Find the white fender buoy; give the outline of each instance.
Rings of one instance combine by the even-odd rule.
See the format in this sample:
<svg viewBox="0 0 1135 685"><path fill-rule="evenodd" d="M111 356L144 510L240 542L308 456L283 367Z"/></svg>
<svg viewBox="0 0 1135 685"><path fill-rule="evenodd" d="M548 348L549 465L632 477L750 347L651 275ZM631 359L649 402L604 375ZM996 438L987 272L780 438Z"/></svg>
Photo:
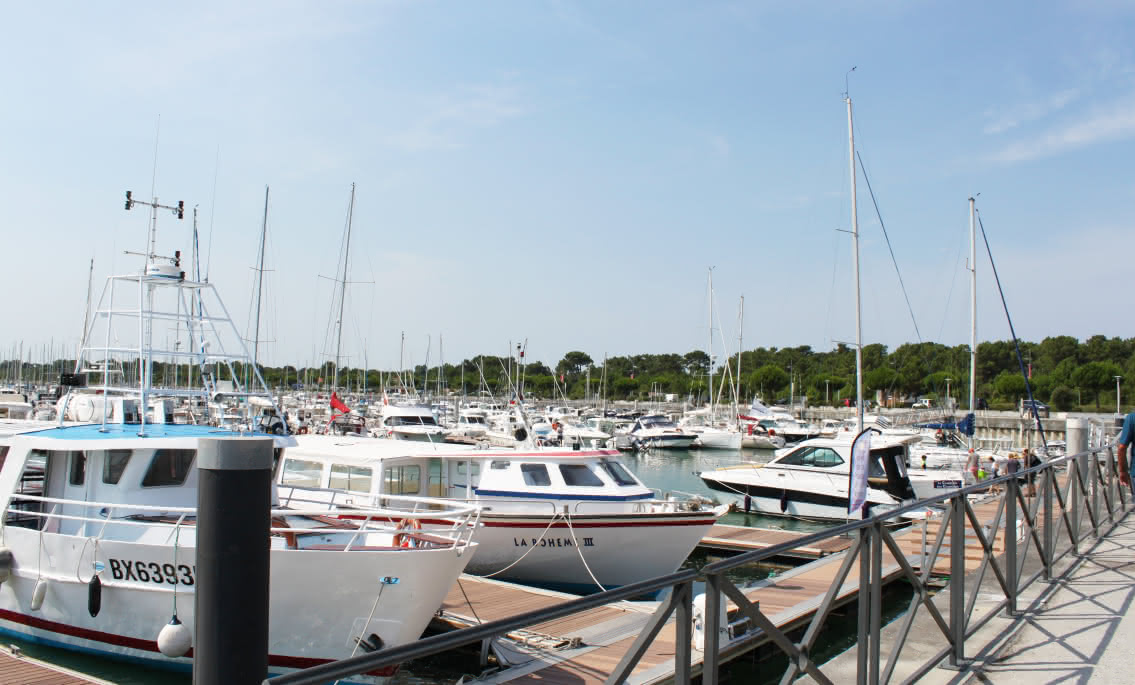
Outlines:
<svg viewBox="0 0 1135 685"><path fill-rule="evenodd" d="M181 657L187 654L192 645L192 634L189 628L182 623L174 613L170 622L161 629L157 638L157 644L160 652L164 655L171 658Z"/></svg>
<svg viewBox="0 0 1135 685"><path fill-rule="evenodd" d="M6 547L0 547L0 583L2 583L9 578L11 570L14 564L14 558L10 549Z"/></svg>
<svg viewBox="0 0 1135 685"><path fill-rule="evenodd" d="M31 610L37 611L41 608L44 601L48 583L47 579L39 578L34 587L30 604Z"/></svg>

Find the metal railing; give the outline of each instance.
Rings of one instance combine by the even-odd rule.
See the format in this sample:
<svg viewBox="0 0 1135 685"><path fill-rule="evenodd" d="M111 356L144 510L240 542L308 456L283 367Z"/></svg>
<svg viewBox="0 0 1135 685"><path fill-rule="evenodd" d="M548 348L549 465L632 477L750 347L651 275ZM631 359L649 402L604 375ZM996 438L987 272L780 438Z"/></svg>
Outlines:
<svg viewBox="0 0 1135 685"><path fill-rule="evenodd" d="M1052 581L1058 561L1071 554L1078 555L1086 538L1106 536L1128 511L1128 491L1119 481L1112 447L1099 447L902 507L862 520L845 523L801 538L706 565L573 600L555 606L271 678L270 685L314 685L502 636L512 631L617 601L671 589L606 682L612 685L625 682L669 618L675 616L674 682L685 683L700 670L703 685L719 683L723 647L730 656L757 642L770 642L789 659L780 682L786 685L805 672L820 684L833 682L813 657L817 637L835 606L848 598L840 592L858 559L857 682L873 685L894 681L900 654L921 611L927 613L947 646L902 676L901 682L914 682L938 665L960 669L966 667L967 641L1003 609L1009 617L1017 617L1021 593L1039 580ZM838 536L854 536L831 585L797 641L777 625L726 576L728 571ZM940 526L928 551L923 540L917 571L899 545L894 520L934 505L945 507ZM913 596L884 658L882 637L884 548L891 554L889 566L913 587ZM704 652L692 647L692 602L694 581L706 583ZM1002 598L978 619L973 613L987 571L992 570ZM935 603L931 582L935 565L943 555L948 559L949 595L945 609ZM728 629L738 624L721 615L721 596L729 598L749 624L748 632L733 638ZM948 533L951 543L973 536L982 555L977 569L966 575L966 544L950 544L947 554L942 551ZM992 522L981 521L970 498L985 495L997 506ZM1028 560L1040 569L1024 578Z"/></svg>

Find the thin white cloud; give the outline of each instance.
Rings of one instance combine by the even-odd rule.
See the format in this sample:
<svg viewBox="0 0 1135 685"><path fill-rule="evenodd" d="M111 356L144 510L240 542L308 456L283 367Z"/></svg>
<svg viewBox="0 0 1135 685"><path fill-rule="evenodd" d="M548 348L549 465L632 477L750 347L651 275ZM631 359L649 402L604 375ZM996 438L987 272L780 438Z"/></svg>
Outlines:
<svg viewBox="0 0 1135 685"><path fill-rule="evenodd" d="M441 96L432 104L430 111L406 129L385 139L386 144L410 150L449 149L465 146L464 137L471 130L488 128L507 120L523 116L526 110L521 106L518 90L511 86L489 85L460 86L455 92Z"/></svg>
<svg viewBox="0 0 1135 685"><path fill-rule="evenodd" d="M1031 160L1058 154L1065 151L1084 147L1103 142L1127 139L1135 135L1135 96L1128 96L1105 107L1098 108L1078 120L1055 127L1037 137L1016 142L1006 146L991 156L993 160L1002 163L1012 163Z"/></svg>
<svg viewBox="0 0 1135 685"><path fill-rule="evenodd" d="M1079 97L1080 93L1078 89L1073 88L1058 92L1043 101L1015 105L1005 109L997 108L986 111L986 117L992 120L983 128L983 133L990 135L995 135L1003 133L1025 123L1038 120L1048 115L1064 108Z"/></svg>

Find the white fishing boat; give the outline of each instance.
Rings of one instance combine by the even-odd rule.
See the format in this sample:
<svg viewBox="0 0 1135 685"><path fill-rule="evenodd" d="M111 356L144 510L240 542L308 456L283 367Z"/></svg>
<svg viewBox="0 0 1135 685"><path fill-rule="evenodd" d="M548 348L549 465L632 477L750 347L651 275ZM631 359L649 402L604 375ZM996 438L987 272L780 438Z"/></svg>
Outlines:
<svg viewBox="0 0 1135 685"><path fill-rule="evenodd" d="M362 439L350 441L319 436L298 436L298 445L286 452L277 473L278 485L328 489L328 501L362 506L380 504L388 495L424 495L483 506L481 526L476 535L477 551L466 570L471 573L577 592L586 592L627 584L675 571L723 513L726 507L711 508L706 500L694 498L662 499L623 466L615 450L472 450L455 446L430 447L414 443ZM416 520L427 532L448 524L428 514Z"/></svg>
<svg viewBox="0 0 1135 685"><path fill-rule="evenodd" d="M278 456L295 444L275 410L267 423L256 398L276 407L212 283L186 275L177 252L169 258L156 255L156 213L159 208L182 214L184 208L137 202L127 193L127 210L139 203L150 207L152 228L139 273L110 277L88 327L54 427L13 422L0 427L0 632L83 652L181 670L190 669L197 565L196 548L197 454L200 440L253 435L272 439ZM278 507L274 485L266 498L274 502L269 536L270 588L248 588L270 594L268 671L278 674L417 639L473 553L477 511L473 505L403 496L385 499L380 507L339 511L334 505L289 493L289 506ZM197 387L154 388L151 383L155 361L180 368ZM198 425L175 425L170 407L178 400L197 402L204 412ZM401 523L425 511L451 525L426 536ZM91 415L87 423L62 423L70 407L85 408ZM378 683L391 674L391 669L354 678L356 682ZM228 418L239 426L239 432L216 427ZM277 435L255 432L260 426L281 432ZM223 396L223 411L209 402ZM131 382L122 371L128 367L136 372Z"/></svg>
<svg viewBox="0 0 1135 685"><path fill-rule="evenodd" d="M156 640L174 613L192 636L196 574L195 536L197 475L195 457L200 439L243 435L206 426L148 425L145 438L138 435L139 424L89 424L21 432L2 439L7 452L0 478L0 633L104 656L145 662L158 667L188 670L193 660L185 653L162 654ZM407 497L385 499L381 508L340 510L323 503L293 497L288 507L274 506L269 547L270 561L269 670L275 674L343 658L363 649L396 645L417 639L472 555L476 507ZM452 526L415 539L413 548L403 546L399 523L428 508L432 519L448 521ZM274 437L278 450L293 446L293 437ZM380 681L391 671L358 679L360 683ZM334 578L334 583L312 582L317 578Z"/></svg>

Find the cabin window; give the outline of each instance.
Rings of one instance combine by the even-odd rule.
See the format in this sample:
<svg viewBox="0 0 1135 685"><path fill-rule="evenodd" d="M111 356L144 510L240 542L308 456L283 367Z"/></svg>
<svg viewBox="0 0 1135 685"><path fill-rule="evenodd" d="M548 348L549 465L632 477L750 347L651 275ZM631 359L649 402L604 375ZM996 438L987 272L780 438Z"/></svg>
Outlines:
<svg viewBox="0 0 1135 685"><path fill-rule="evenodd" d="M496 470L507 470L510 466L510 461L492 461L491 464L491 469Z"/></svg>
<svg viewBox="0 0 1135 685"><path fill-rule="evenodd" d="M85 481L86 459L85 454L81 452L72 452L70 459L69 484L73 486L83 486Z"/></svg>
<svg viewBox="0 0 1135 685"><path fill-rule="evenodd" d="M458 462L457 467L457 473L460 475L465 475L467 471L466 466L466 462ZM472 463L472 474L477 477L480 473L480 463Z"/></svg>
<svg viewBox="0 0 1135 685"><path fill-rule="evenodd" d="M42 450L31 450L25 462L24 468L15 487L14 495L44 496L45 476L48 466L49 452ZM46 519L37 514L44 511L47 505L42 502L22 500L17 497L13 497L6 512L4 524L28 528L40 529Z"/></svg>
<svg viewBox="0 0 1135 685"><path fill-rule="evenodd" d="M332 464L329 487L333 489L340 489L354 492L369 493L371 488L372 469L364 467L338 464Z"/></svg>
<svg viewBox="0 0 1135 685"><path fill-rule="evenodd" d="M627 486L636 485L637 483L633 476L618 462L602 461L600 465L618 486Z"/></svg>
<svg viewBox="0 0 1135 685"><path fill-rule="evenodd" d="M417 495L421 488L421 467L417 465L411 465L386 468L384 475L384 490L387 495Z"/></svg>
<svg viewBox="0 0 1135 685"><path fill-rule="evenodd" d="M585 465L579 464L561 464L559 469L566 485L571 486L602 486L603 484L600 478Z"/></svg>
<svg viewBox="0 0 1135 685"><path fill-rule="evenodd" d="M535 486L548 486L551 484L546 465L542 464L521 464L521 470L525 484Z"/></svg>
<svg viewBox="0 0 1135 685"><path fill-rule="evenodd" d="M142 482L142 487L179 486L185 481L195 457L195 450L189 449L161 449L156 450Z"/></svg>
<svg viewBox="0 0 1135 685"><path fill-rule="evenodd" d="M103 466L102 482L108 484L117 484L119 481L129 461L131 454L131 450L125 449L118 450L108 450L105 454Z"/></svg>
<svg viewBox="0 0 1135 685"><path fill-rule="evenodd" d="M833 467L841 465L844 461L837 452L829 448L819 447L813 449L813 465L817 467Z"/></svg>
<svg viewBox="0 0 1135 685"><path fill-rule="evenodd" d="M299 487L321 487L323 463L311 461L289 458L284 461L282 480L283 485Z"/></svg>

